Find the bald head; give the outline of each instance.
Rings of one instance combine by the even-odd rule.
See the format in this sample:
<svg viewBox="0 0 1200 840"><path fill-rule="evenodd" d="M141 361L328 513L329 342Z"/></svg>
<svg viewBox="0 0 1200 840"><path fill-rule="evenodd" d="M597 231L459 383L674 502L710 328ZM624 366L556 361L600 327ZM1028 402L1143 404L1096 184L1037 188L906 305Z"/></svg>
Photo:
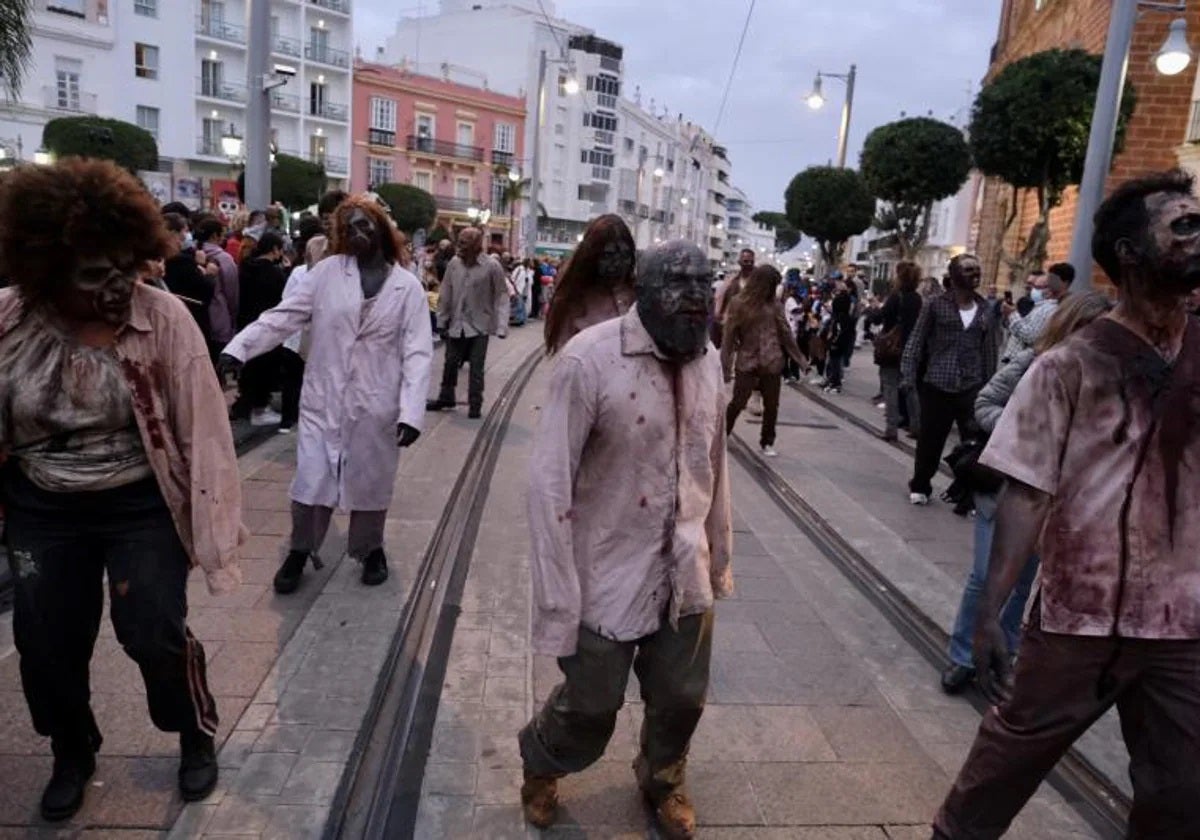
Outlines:
<svg viewBox="0 0 1200 840"><path fill-rule="evenodd" d="M675 361L685 362L701 354L707 345L707 321L712 302L712 272L707 256L697 245L684 240L673 240L647 250L638 262L637 296L638 313L647 331L662 354Z"/></svg>
<svg viewBox="0 0 1200 840"><path fill-rule="evenodd" d="M461 259L470 264L475 264L482 250L482 234L477 228L467 227L462 230L457 237L458 253Z"/></svg>

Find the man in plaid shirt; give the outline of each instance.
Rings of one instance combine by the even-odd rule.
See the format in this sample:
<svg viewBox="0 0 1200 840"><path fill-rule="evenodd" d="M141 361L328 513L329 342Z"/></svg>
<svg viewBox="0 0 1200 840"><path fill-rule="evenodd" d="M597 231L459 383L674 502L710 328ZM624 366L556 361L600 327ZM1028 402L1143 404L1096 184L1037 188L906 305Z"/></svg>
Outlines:
<svg viewBox="0 0 1200 840"><path fill-rule="evenodd" d="M961 254L949 262L950 290L929 300L923 308L905 348L901 366L902 387L911 388L919 384L921 424L913 477L910 483L910 501L916 505L927 505L933 490L931 483L952 425L957 422L961 439L970 438L974 430L974 403L979 390L990 379L997 367L996 321L990 307L977 292L982 273L980 263L974 255Z"/></svg>

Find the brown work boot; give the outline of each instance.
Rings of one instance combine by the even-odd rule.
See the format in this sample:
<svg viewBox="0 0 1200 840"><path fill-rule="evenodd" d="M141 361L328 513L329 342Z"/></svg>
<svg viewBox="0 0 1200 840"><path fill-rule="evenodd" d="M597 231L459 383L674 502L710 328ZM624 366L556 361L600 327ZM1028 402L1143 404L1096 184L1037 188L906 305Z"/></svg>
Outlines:
<svg viewBox="0 0 1200 840"><path fill-rule="evenodd" d="M660 829L667 840L690 840L695 836L696 822L694 808L688 796L679 788L658 800L647 795L647 799L654 811Z"/></svg>
<svg viewBox="0 0 1200 840"><path fill-rule="evenodd" d="M527 822L540 829L547 829L555 822L558 804L557 797L557 778L526 775L521 791L521 795L524 817Z"/></svg>

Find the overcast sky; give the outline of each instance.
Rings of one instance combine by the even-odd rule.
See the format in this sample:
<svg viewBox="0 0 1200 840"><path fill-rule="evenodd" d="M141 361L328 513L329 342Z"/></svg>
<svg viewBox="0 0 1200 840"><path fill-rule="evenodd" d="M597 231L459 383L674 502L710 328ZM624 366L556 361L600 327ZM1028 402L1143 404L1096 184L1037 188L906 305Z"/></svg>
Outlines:
<svg viewBox="0 0 1200 840"><path fill-rule="evenodd" d="M727 107L715 136L729 148L734 178L758 209L782 209L782 192L793 175L807 166L827 163L834 158L844 85L831 79L825 82L826 108L815 113L804 103L817 70L844 74L853 62L859 67L847 162L856 166L863 140L870 129L908 114L963 120L986 67L997 29L1001 0L757 0ZM630 96L640 85L644 107L651 98L712 131L750 0L556 0L558 16L590 28L625 47L625 93ZM402 12L415 13L416 0L356 0L356 36L365 56L373 55ZM424 9L435 8L435 0L424 0Z"/></svg>

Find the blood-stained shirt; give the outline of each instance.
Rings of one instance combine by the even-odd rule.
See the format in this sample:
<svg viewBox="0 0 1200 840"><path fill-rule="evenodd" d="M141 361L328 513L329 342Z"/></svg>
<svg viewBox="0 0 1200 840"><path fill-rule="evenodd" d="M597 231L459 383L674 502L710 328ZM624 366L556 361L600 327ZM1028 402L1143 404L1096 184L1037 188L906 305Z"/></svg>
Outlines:
<svg viewBox="0 0 1200 840"><path fill-rule="evenodd" d="M1147 639L1200 639L1200 476L1200 322L1190 318L1179 356L1169 365L1146 341L1110 318L1102 318L1038 358L1018 386L991 437L980 462L1053 497L1041 540L1041 626L1048 632L1087 636L1118 636Z"/></svg>
<svg viewBox="0 0 1200 840"><path fill-rule="evenodd" d="M675 365L662 358L634 308L625 315L586 329L568 342L555 366L534 447L528 505L532 533L533 641L537 653L567 657L575 652L580 624L603 637L620 641L636 640L658 630L663 621L707 611L718 598L732 593L731 558L732 535L724 424L725 398L719 360L714 349L687 364Z"/></svg>

